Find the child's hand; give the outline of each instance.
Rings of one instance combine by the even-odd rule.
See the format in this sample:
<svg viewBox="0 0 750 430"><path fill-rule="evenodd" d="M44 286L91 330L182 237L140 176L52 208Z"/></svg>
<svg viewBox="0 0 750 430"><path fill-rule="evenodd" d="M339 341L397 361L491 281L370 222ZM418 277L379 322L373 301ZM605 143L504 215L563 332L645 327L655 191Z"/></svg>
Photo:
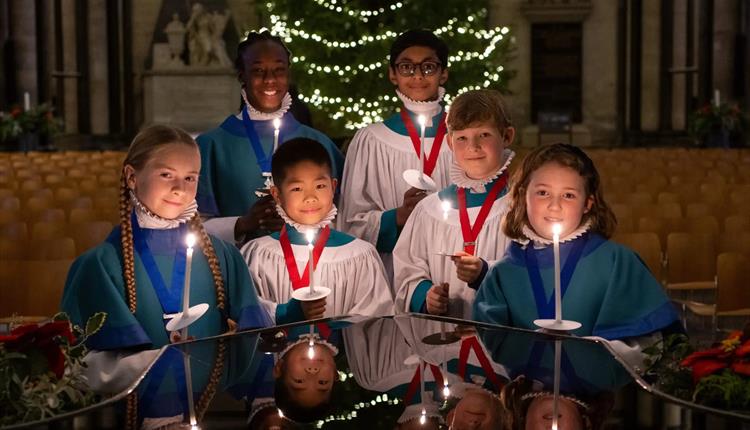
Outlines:
<svg viewBox="0 0 750 430"><path fill-rule="evenodd" d="M428 291L426 301L427 313L434 315L442 315L447 313L449 301L449 283L441 283L443 284L433 285Z"/></svg>
<svg viewBox="0 0 750 430"><path fill-rule="evenodd" d="M170 341L170 343L179 343L185 341L190 341L195 339L195 337L193 336L188 336L187 339L183 339L181 335L181 331L180 330L176 330L169 333Z"/></svg>
<svg viewBox="0 0 750 430"><path fill-rule="evenodd" d="M457 269L457 277L462 281L469 283L476 281L480 274L482 269L482 260L479 258L460 250L452 259Z"/></svg>
<svg viewBox="0 0 750 430"><path fill-rule="evenodd" d="M239 218L235 226L235 237L241 237L258 230L279 231L283 225L283 221L276 211L276 203L270 195L261 198L250 208L247 214Z"/></svg>
<svg viewBox="0 0 750 430"><path fill-rule="evenodd" d="M302 301L300 302L304 316L308 320L323 318L326 308L326 298L322 298L317 300L311 301Z"/></svg>
<svg viewBox="0 0 750 430"><path fill-rule="evenodd" d="M396 222L398 226L403 226L412 212L417 203L427 196L427 192L413 187L405 192L402 206L396 209Z"/></svg>
<svg viewBox="0 0 750 430"><path fill-rule="evenodd" d="M228 329L226 333L228 334L232 334L236 333L237 329L238 326L236 322L230 318L226 318Z"/></svg>

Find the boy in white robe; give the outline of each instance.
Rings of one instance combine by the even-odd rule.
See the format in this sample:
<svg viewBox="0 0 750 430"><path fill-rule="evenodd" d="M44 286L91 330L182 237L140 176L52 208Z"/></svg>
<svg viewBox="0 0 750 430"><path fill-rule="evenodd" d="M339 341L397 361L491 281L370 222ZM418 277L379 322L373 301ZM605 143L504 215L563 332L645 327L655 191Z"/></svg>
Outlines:
<svg viewBox="0 0 750 430"><path fill-rule="evenodd" d="M392 314L393 300L384 275L384 270L374 245L332 229L330 225L337 212L333 202L336 180L332 178L330 157L321 145L309 139L301 138L284 143L273 156L272 171L274 182L270 192L277 204L277 209L285 224L281 231L249 242L241 249L260 297L272 302L273 315L277 324L318 318L351 315L378 316ZM310 286L309 262L311 251L306 233L313 234L314 286L323 286L331 290L329 296L313 301L302 301L292 298L294 290Z"/></svg>
<svg viewBox="0 0 750 430"><path fill-rule="evenodd" d="M452 104L447 120L449 146L453 153L454 162L450 171L452 185L435 194L430 195L417 205L402 231L393 252L394 264L394 286L396 290L396 310L403 312L419 312L463 318L469 318L476 290L487 272L488 264L502 258L508 242L500 227L502 217L507 209L508 173L507 169L514 154L508 149L515 135L504 101L496 90L474 90L459 95Z"/></svg>
<svg viewBox="0 0 750 430"><path fill-rule="evenodd" d="M448 46L429 30L409 30L398 36L390 49L389 79L396 87L396 94L403 103L401 110L384 121L372 124L357 132L348 147L343 177L340 202L341 213L337 220L337 228L375 245L383 261L391 284L393 279L392 252L401 230L415 206L428 193L406 184L402 175L404 171L411 169L422 171L433 179L439 190L451 183L448 175L452 157L445 141L445 111L441 103L445 91L442 87L448 77ZM418 116L423 116L426 121L424 131L425 165L420 164L420 131Z"/></svg>

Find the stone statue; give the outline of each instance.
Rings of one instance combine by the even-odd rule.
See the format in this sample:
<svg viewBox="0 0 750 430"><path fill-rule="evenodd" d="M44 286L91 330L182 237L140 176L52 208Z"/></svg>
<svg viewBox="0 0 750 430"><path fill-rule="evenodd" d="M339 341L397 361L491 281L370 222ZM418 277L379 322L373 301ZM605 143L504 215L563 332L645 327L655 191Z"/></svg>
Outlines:
<svg viewBox="0 0 750 430"><path fill-rule="evenodd" d="M190 63L191 66L202 66L227 67L231 65L231 61L226 53L225 44L222 37L228 20L230 16L229 9L223 14L216 12L210 13L205 10L202 4L195 3L192 9L192 13L186 27L188 38L188 44Z"/></svg>
<svg viewBox="0 0 750 430"><path fill-rule="evenodd" d="M185 34L186 32L185 25L180 21L178 13L174 13L172 16L172 21L165 27L164 32L167 36L170 53L171 54L168 66L173 67L184 67L185 65L181 57L184 50Z"/></svg>

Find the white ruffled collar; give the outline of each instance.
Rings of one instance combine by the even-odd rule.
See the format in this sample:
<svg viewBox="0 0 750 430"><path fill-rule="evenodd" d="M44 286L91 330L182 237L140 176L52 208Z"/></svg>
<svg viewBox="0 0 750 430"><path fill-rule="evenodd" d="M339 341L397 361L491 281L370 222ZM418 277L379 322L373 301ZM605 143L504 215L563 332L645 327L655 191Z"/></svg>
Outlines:
<svg viewBox="0 0 750 430"><path fill-rule="evenodd" d="M482 179L473 179L467 176L466 172L456 163L455 158L450 169L450 180L459 187L471 189L472 192L477 193L486 193L486 185L490 183L506 171L515 155L513 151L509 149L505 149L503 153L505 161L502 165L494 174Z"/></svg>
<svg viewBox="0 0 750 430"><path fill-rule="evenodd" d="M425 418L437 418L442 424L443 420L439 410L439 406L431 400L429 403L425 402L407 406L397 421L400 425L413 420L418 419L422 416L422 410L425 409Z"/></svg>
<svg viewBox="0 0 750 430"><path fill-rule="evenodd" d="M150 211L136 196L134 192L130 189L131 201L134 208L138 223L141 228L156 229L170 229L178 227L179 225L187 222L197 214L198 204L194 199L177 218L171 219L164 218Z"/></svg>
<svg viewBox="0 0 750 430"><path fill-rule="evenodd" d="M249 425L257 414L262 411L269 408L273 408L276 406L274 398L270 397L261 397L253 400L251 404L251 411L247 420L247 424Z"/></svg>
<svg viewBox="0 0 750 430"><path fill-rule="evenodd" d="M426 125L432 128L432 118L443 109L441 103L446 91L442 86L438 88L438 96L435 100L427 101L416 101L405 95L397 89L395 90L398 97L403 103L404 107L408 110L419 115L420 114L425 116L427 121Z"/></svg>
<svg viewBox="0 0 750 430"><path fill-rule="evenodd" d="M283 97L280 108L277 110L270 113L259 111L249 103L244 87L241 91L241 94L251 120L265 121L283 117L283 116L290 108L292 101L291 95L287 92ZM236 115L238 119L242 119L242 114L241 112Z"/></svg>
<svg viewBox="0 0 750 430"><path fill-rule="evenodd" d="M279 357L284 357L291 349L300 344L313 342L314 344L323 346L330 350L330 351L334 357L338 354L338 348L326 340L321 338L320 338L319 334L315 333L310 334L308 333L300 336L298 340L290 344L280 353Z"/></svg>
<svg viewBox="0 0 750 430"><path fill-rule="evenodd" d="M300 233L304 233L311 229L317 232L320 229L330 225L337 214L337 208L334 204L331 209L325 217L317 223L313 225L303 224L296 222L289 217L281 206L277 204L276 207L277 212L284 222L292 226Z"/></svg>
<svg viewBox="0 0 750 430"><path fill-rule="evenodd" d="M522 232L526 238L522 239L515 239L515 241L523 245L527 245L531 241L536 248L542 248L553 244L553 240L547 239L538 235L534 230L527 225L523 225ZM575 230L565 237L560 239L560 243L571 241L580 237L590 229L591 225L591 220L589 219Z"/></svg>

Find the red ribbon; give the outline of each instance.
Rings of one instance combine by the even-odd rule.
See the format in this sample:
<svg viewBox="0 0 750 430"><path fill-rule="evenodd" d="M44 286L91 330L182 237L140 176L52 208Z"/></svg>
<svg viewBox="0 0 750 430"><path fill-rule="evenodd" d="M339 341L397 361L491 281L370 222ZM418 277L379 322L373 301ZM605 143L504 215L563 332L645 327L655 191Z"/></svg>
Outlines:
<svg viewBox="0 0 750 430"><path fill-rule="evenodd" d="M321 230L314 245L313 252L313 262L308 261L306 265L302 276L299 274L296 261L288 235L286 225L284 225L280 233L280 242L284 256L288 273L294 290L304 287L309 286L310 282L309 276L310 270L310 264L313 264L313 268L317 266L320 257L325 247L325 245L330 235L330 227L327 226ZM318 329L325 338L328 338L330 334L330 329L327 324L318 324Z"/></svg>
<svg viewBox="0 0 750 430"><path fill-rule="evenodd" d="M425 153L425 160L423 173L429 176L431 176L435 168L442 143L444 137L447 132L447 127L445 121L446 115L444 111L440 117L437 131L433 141L433 144L429 155ZM408 113L406 108L402 108L400 114L411 140L418 158L420 155L421 139Z"/></svg>
<svg viewBox="0 0 750 430"><path fill-rule="evenodd" d="M495 386L499 393L503 386L503 385L497 377L491 364L480 344L476 336L472 336L463 340L460 348L458 368L458 374L464 381L469 355L472 349L474 351L476 356L479 361L481 366L487 377Z"/></svg>
<svg viewBox="0 0 750 430"><path fill-rule="evenodd" d="M459 216L464 244L464 252L474 255L476 246L476 240L489 214L491 208L495 201L498 194L506 187L508 176L505 172L495 183L484 200L473 226L470 224L466 203L466 192L465 188L459 187L457 190L457 197L459 209Z"/></svg>
<svg viewBox="0 0 750 430"><path fill-rule="evenodd" d="M406 393L403 399L404 403L408 403L413 397L416 393L420 386L420 382L422 363L421 360L409 385ZM440 370L436 365L432 364L424 363L425 365L429 365L431 371L435 380L435 383L439 386L443 386L443 378L442 374Z"/></svg>

